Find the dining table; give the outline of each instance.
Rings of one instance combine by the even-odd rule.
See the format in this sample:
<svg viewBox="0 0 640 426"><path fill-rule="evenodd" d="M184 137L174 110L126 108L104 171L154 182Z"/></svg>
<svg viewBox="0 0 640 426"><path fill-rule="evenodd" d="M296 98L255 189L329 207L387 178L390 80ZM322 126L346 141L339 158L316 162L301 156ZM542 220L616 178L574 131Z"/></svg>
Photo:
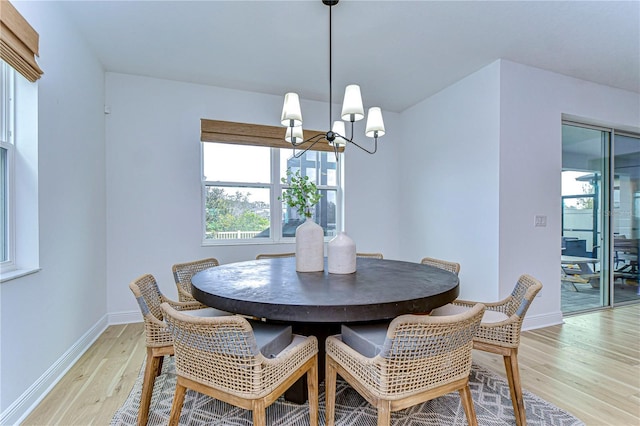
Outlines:
<svg viewBox="0 0 640 426"><path fill-rule="evenodd" d="M384 259L356 258L356 272L349 274L329 274L326 257L323 272L296 272L296 257L253 260L226 264L201 271L192 277L192 293L195 299L208 306L234 313L261 319L268 322L290 323L295 334L314 335L318 338L319 352L319 380L324 379L324 342L327 336L340 333L340 325L346 323L366 323L388 321L402 314L427 314L433 309L451 302L459 296L459 280L457 275L433 266L412 262ZM287 393L287 399L303 403L304 386L300 383L295 390Z"/></svg>

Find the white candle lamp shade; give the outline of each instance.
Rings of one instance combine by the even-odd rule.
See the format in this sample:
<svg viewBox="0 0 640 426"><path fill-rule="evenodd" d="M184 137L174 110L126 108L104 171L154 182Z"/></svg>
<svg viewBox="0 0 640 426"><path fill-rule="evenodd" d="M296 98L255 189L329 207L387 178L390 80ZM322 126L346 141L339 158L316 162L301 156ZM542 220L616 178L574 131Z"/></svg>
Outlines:
<svg viewBox="0 0 640 426"><path fill-rule="evenodd" d="M358 85L353 84L346 86L341 117L344 121L358 121L364 118L364 111L360 89Z"/></svg>
<svg viewBox="0 0 640 426"><path fill-rule="evenodd" d="M333 132L343 136L345 135L345 123L342 121L338 120L333 123L332 130ZM345 138L341 137L336 137L333 142L328 142L331 144L329 145L334 145L340 147L342 147L346 145L347 141Z"/></svg>
<svg viewBox="0 0 640 426"><path fill-rule="evenodd" d="M290 92L285 95L281 119L282 126L286 126L291 127L291 120L293 120L293 125L294 127L302 125L302 116L298 93Z"/></svg>
<svg viewBox="0 0 640 426"><path fill-rule="evenodd" d="M296 126L292 128L287 126L285 138L286 142L293 143L301 143L303 140L303 131L302 126ZM293 133L293 139L292 136L292 131Z"/></svg>
<svg viewBox="0 0 640 426"><path fill-rule="evenodd" d="M385 129L381 109L378 107L371 107L368 111L367 121L365 133L367 137L382 137L385 133ZM377 136L375 133L377 130Z"/></svg>

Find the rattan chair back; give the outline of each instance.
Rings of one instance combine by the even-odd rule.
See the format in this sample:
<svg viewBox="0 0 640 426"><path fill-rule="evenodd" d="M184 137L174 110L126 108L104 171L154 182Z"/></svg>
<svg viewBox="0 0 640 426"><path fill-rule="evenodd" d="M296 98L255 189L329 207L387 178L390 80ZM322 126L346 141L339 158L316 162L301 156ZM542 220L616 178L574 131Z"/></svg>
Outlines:
<svg viewBox="0 0 640 426"><path fill-rule="evenodd" d="M191 278L197 273L209 268L219 266L219 261L215 258L206 258L199 260L183 263L174 264L172 267L172 271L178 292L179 301L185 301L190 302L195 300L192 295Z"/></svg>
<svg viewBox="0 0 640 426"><path fill-rule="evenodd" d="M259 254L256 256L256 260L264 259L277 258L282 258L295 257L295 253L293 252L291 253L273 253L275 254L267 253Z"/></svg>
<svg viewBox="0 0 640 426"><path fill-rule="evenodd" d="M361 253L356 253L356 257L364 258L383 259L383 254L381 253L369 253L359 252Z"/></svg>
<svg viewBox="0 0 640 426"><path fill-rule="evenodd" d="M403 315L396 318L390 323L381 352L373 358L365 357L342 342L341 336L331 336L326 339L327 369L326 383L327 391L327 425L333 425L335 410L335 386L336 374L340 375L370 403L378 408L378 425L389 425L390 413L454 391L460 391L469 424L477 424L468 382L472 359L473 338L482 318L485 308L483 304L477 304L471 309L458 315L435 317L420 315Z"/></svg>
<svg viewBox="0 0 640 426"><path fill-rule="evenodd" d="M420 263L425 264L436 267L440 269L446 270L455 274L458 275L460 271L460 264L455 262L447 261L439 259L427 257L424 257Z"/></svg>
<svg viewBox="0 0 640 426"><path fill-rule="evenodd" d="M484 305L478 303L473 309L461 314L452 316L434 317L423 315L403 315L396 318L389 325L386 338L380 353L366 362L358 356L352 358L344 355L341 351L334 351L335 347L327 341L327 352L333 356L353 374L362 380L368 387L381 397L393 398L418 392L469 376L471 367L471 354L473 343L473 337L480 323L484 310Z"/></svg>
<svg viewBox="0 0 640 426"><path fill-rule="evenodd" d="M511 294L506 298L498 302L486 303L487 314L492 313L499 316L498 321L484 320L476 332L474 339L474 349L501 355L503 359L509 383L515 418L517 426L526 426L526 414L518 363L518 351L523 321L528 310L536 296L543 286L541 282L529 275L520 276ZM476 302L457 300L451 303L461 307L469 307Z"/></svg>
<svg viewBox="0 0 640 426"><path fill-rule="evenodd" d="M522 325L526 314L533 301L538 293L543 287L540 281L529 275L525 275L521 275L511 294L506 298L501 301L493 303L486 303L487 309L503 313L508 319L497 324L482 324L476 334L475 341L482 342L504 347L515 348L519 346ZM454 304L458 304L457 300Z"/></svg>
<svg viewBox="0 0 640 426"><path fill-rule="evenodd" d="M130 283L129 287L135 296L143 316L145 328L145 337L147 347L159 347L172 345L173 341L172 337L163 320L163 315L160 307L161 303L165 300L158 287L156 280L152 274L146 274L139 277Z"/></svg>
<svg viewBox="0 0 640 426"><path fill-rule="evenodd" d="M176 390L169 425L177 424L187 388L193 389L236 406L253 410L253 420L255 425L265 425L265 407L271 404L300 377L307 375L310 406L310 425L317 425L318 408L317 357L318 348L317 339L313 336L306 337L295 335L292 343L274 358L267 359L259 351L251 325L246 319L240 316L208 317L195 317L186 315L174 309L168 303L163 303L162 308L165 319L174 337L175 363L177 378Z"/></svg>

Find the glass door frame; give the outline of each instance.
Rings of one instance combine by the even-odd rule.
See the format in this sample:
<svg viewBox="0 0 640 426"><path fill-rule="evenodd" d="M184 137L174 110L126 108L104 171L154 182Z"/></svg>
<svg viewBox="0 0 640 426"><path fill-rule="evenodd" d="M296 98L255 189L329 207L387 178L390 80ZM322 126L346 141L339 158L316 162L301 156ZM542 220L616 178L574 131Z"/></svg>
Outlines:
<svg viewBox="0 0 640 426"><path fill-rule="evenodd" d="M615 143L616 135L640 139L640 134L620 130L610 127L600 126L564 119L561 124L600 131L604 135L608 135L608 140L602 141L602 158L601 193L602 207L598 213L601 225L600 250L599 260L601 265L600 274L600 307L582 310L579 313L632 303L637 303L637 301L621 302L616 302L614 287L615 258L614 243L615 220L614 201L615 166ZM562 217L562 226L564 229L564 217ZM597 206L597 199L593 203ZM564 207L564 196L562 203Z"/></svg>

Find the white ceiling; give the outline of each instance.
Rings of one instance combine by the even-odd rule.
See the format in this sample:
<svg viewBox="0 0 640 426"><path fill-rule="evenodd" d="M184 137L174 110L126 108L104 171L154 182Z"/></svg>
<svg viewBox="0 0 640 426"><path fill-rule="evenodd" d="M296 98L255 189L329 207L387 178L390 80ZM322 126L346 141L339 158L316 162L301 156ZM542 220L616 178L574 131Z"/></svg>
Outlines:
<svg viewBox="0 0 640 426"><path fill-rule="evenodd" d="M640 1L367 1L343 0L333 8L333 102L341 102L345 84L360 83L365 106L380 105L383 110L400 112L464 77L501 58L582 79L640 93ZM328 31L329 9L319 0L275 1L63 1L63 6L97 54L106 70L231 88L278 95L295 90L304 99L329 101Z"/></svg>

